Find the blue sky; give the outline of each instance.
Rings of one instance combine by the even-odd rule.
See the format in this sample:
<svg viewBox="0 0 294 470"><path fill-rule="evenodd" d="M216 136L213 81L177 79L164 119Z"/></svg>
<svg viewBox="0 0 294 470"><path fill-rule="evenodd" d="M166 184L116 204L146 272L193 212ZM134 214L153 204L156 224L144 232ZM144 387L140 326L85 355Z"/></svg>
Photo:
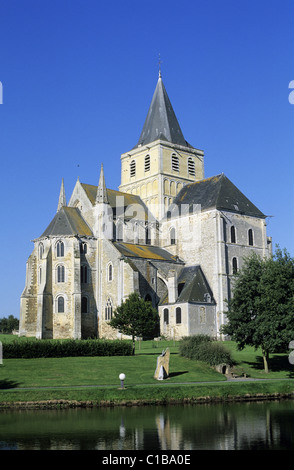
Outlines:
<svg viewBox="0 0 294 470"><path fill-rule="evenodd" d="M56 212L61 181L63 177L68 200L78 177L83 183L98 184L101 163L103 162L107 186L116 190L120 183L120 155L133 147L138 141L158 78L158 55L161 55L163 80L186 140L195 147L205 151L205 177L223 172L258 208L268 215L268 233L281 248L285 248L294 256L293 213L294 105L289 102L289 82L294 79L293 41L294 0L150 0L146 1L94 0L0 0L0 81L3 87L3 102L0 106L1 231L0 316L19 315L19 299L25 283L26 261L33 248L32 240L42 234Z"/></svg>

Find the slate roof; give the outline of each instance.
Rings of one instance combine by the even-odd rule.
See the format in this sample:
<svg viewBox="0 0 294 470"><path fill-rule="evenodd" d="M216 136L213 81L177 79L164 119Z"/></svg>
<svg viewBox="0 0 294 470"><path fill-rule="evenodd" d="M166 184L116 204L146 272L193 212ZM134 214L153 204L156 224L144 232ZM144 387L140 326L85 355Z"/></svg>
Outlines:
<svg viewBox="0 0 294 470"><path fill-rule="evenodd" d="M135 148L155 141L159 139L183 146L193 148L185 139L182 132L171 103L160 75L157 84L145 122L137 145Z"/></svg>
<svg viewBox="0 0 294 470"><path fill-rule="evenodd" d="M130 218L136 218L131 209L125 213L125 212L128 207L138 205L143 209L139 211L137 218L147 220L148 218L148 208L143 202L140 196L135 195L106 188L107 198L108 204L112 207L114 218L116 215L117 197L123 197L124 206L123 210L125 219ZM97 192L97 186L81 183L81 184L87 195L92 205L95 205ZM153 216L149 213L149 219Z"/></svg>
<svg viewBox="0 0 294 470"><path fill-rule="evenodd" d="M122 242L113 242L113 245L120 251L122 255L128 258L138 258L158 260L162 261L166 261L176 263L182 263L178 258L167 251L159 247L150 245L144 245L134 244Z"/></svg>
<svg viewBox="0 0 294 470"><path fill-rule="evenodd" d="M178 212L182 204L189 205L191 209L194 204L201 204L201 211L212 209L224 210L256 217L264 218L266 217L240 190L223 174L222 174L189 184L183 187L172 203L176 206L171 211L171 216L176 215Z"/></svg>
<svg viewBox="0 0 294 470"><path fill-rule="evenodd" d="M212 292L200 266L193 266L189 267L185 267L182 271L178 279L178 283L179 295L177 302L190 302L207 303L210 299L210 303L214 303ZM208 299L207 295L209 295L209 299Z"/></svg>
<svg viewBox="0 0 294 470"><path fill-rule="evenodd" d="M208 303L213 304L215 303L212 292L206 279L200 266L194 266L184 267L180 274L178 278L178 290L179 294L176 303ZM161 300L160 305L168 304L168 293Z"/></svg>
<svg viewBox="0 0 294 470"><path fill-rule="evenodd" d="M41 236L41 237L60 236L73 236L77 235L82 236L93 236L92 232L88 225L83 218L78 208L67 207L63 206L57 213L49 225Z"/></svg>

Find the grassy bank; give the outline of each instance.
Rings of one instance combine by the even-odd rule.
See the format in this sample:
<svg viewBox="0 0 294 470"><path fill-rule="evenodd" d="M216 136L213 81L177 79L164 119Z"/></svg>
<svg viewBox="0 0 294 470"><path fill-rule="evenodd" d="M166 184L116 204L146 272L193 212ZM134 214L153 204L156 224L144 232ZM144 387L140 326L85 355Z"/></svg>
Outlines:
<svg viewBox="0 0 294 470"><path fill-rule="evenodd" d="M79 388L40 390L21 391L15 390L1 391L0 409L15 406L25 408L53 408L110 406L121 405L126 406L135 405L139 406L147 405L226 402L231 401L276 399L294 397L294 388L291 380L277 381L273 380L269 382L229 382L217 384L203 383L199 384L169 385L165 384L150 386L130 386L122 390L116 387Z"/></svg>
<svg viewBox="0 0 294 470"><path fill-rule="evenodd" d="M287 355L283 354L271 355L271 371L266 375L263 370L261 353L250 347L241 352L237 351L236 345L230 342L226 343L236 363L236 372L240 374L246 373L251 378L272 380L233 382L228 382L225 377L206 364L180 357L178 353L178 342L158 342L150 341L137 343L135 357L89 357L22 359L4 359L0 369L0 406L5 406L9 403L27 403L22 406L32 406L38 402L38 406L89 406L137 403L138 404L178 402L199 402L213 400L239 400L241 396L247 399L284 396L290 396L294 392L293 365L289 364ZM170 377L160 383L153 378L157 357L166 347L170 347ZM125 389L120 391L120 382L118 377L121 372L126 373ZM16 338L0 336L0 341L8 341Z"/></svg>

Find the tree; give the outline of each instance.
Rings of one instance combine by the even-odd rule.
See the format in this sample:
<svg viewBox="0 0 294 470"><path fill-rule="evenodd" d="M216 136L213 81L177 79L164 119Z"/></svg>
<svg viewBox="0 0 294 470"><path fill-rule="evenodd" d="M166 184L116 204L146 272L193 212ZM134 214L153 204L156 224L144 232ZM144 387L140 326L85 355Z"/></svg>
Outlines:
<svg viewBox="0 0 294 470"><path fill-rule="evenodd" d="M241 270L235 274L233 282L233 297L228 303L228 310L227 315L228 323L222 327L222 332L230 336L232 340L236 341L240 351L247 345L262 349L265 372L268 372L269 353L287 351L290 341L294 339L294 261L287 252L277 248L275 254L271 257L262 259L259 255L253 254L244 260L244 264Z"/></svg>
<svg viewBox="0 0 294 470"><path fill-rule="evenodd" d="M9 315L8 318L4 317L0 319L0 331L3 333L10 333L14 330L17 330L19 326L19 320L12 315Z"/></svg>
<svg viewBox="0 0 294 470"><path fill-rule="evenodd" d="M136 293L132 293L121 305L116 308L114 315L109 324L114 328L117 329L122 333L126 335L132 336L133 346L133 355L135 352L135 336L154 336L159 324L159 319L157 310L153 308L151 302L145 301Z"/></svg>

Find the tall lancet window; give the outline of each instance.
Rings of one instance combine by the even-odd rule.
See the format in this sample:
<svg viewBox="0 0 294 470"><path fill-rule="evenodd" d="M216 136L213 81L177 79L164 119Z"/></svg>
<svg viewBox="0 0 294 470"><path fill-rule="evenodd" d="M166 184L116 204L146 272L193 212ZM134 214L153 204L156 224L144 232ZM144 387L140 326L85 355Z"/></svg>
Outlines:
<svg viewBox="0 0 294 470"><path fill-rule="evenodd" d="M231 226L231 243L236 243L236 231L235 226Z"/></svg>
<svg viewBox="0 0 294 470"><path fill-rule="evenodd" d="M60 313L64 313L65 309L65 305L64 298L63 296L59 296L57 300L57 312Z"/></svg>
<svg viewBox="0 0 294 470"><path fill-rule="evenodd" d="M112 303L110 298L108 298L106 303L105 310L105 320L111 320L112 316Z"/></svg>
<svg viewBox="0 0 294 470"><path fill-rule="evenodd" d="M57 257L63 257L64 255L64 243L62 241L58 241L56 249L57 249Z"/></svg>
<svg viewBox="0 0 294 470"><path fill-rule="evenodd" d="M165 324L169 324L169 311L166 307L163 311L163 320Z"/></svg>
<svg viewBox="0 0 294 470"><path fill-rule="evenodd" d="M236 274L238 271L238 265L237 258L235 257L233 257L232 262L232 270L233 274Z"/></svg>
<svg viewBox="0 0 294 470"><path fill-rule="evenodd" d="M63 265L59 265L57 268L57 281L58 283L62 283L65 282L65 267Z"/></svg>
<svg viewBox="0 0 294 470"><path fill-rule="evenodd" d="M251 229L249 229L248 234L248 242L250 246L253 246L253 230Z"/></svg>
<svg viewBox="0 0 294 470"><path fill-rule="evenodd" d="M82 296L81 303L81 312L84 313L88 313L88 298L84 296L83 298Z"/></svg>
<svg viewBox="0 0 294 470"><path fill-rule="evenodd" d="M112 263L109 263L108 266L107 273L108 277L108 281L112 281L113 279L113 267Z"/></svg>
<svg viewBox="0 0 294 470"><path fill-rule="evenodd" d="M81 281L81 283L88 283L88 267L86 265L82 265L80 269Z"/></svg>
<svg viewBox="0 0 294 470"><path fill-rule="evenodd" d="M151 231L150 227L146 226L145 229L145 243L146 245L150 245L151 243Z"/></svg>

